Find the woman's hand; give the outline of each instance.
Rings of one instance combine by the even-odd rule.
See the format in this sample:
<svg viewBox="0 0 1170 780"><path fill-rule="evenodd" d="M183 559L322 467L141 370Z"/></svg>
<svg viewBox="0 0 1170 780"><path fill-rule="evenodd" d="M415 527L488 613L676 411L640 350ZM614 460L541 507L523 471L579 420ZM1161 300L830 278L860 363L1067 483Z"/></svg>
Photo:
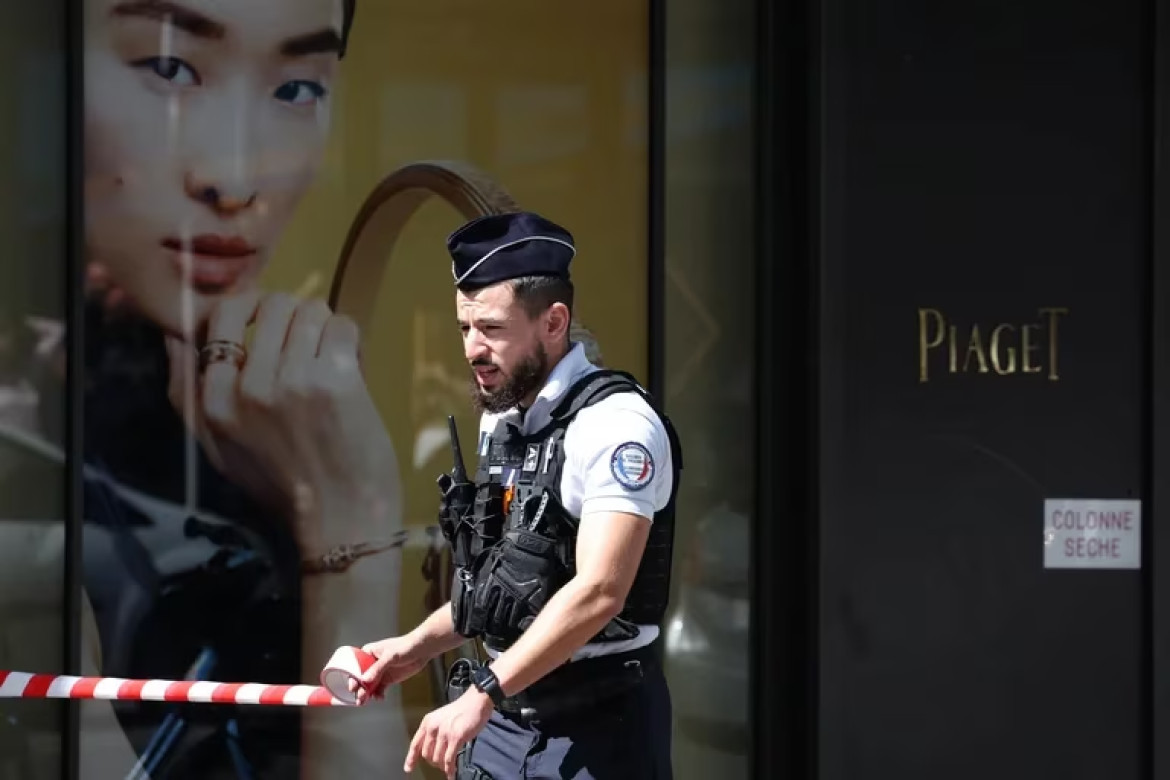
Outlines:
<svg viewBox="0 0 1170 780"><path fill-rule="evenodd" d="M169 337L170 399L202 442L207 453L225 477L292 518L297 541L304 556L319 556L334 545L388 538L398 520L394 516L399 482L393 446L370 396L360 367L358 326L349 318L333 313L322 300L300 301L286 294L252 293L223 299L211 313L205 342L213 357L200 368L200 355L193 346ZM246 327L256 325L251 344L243 351Z"/></svg>

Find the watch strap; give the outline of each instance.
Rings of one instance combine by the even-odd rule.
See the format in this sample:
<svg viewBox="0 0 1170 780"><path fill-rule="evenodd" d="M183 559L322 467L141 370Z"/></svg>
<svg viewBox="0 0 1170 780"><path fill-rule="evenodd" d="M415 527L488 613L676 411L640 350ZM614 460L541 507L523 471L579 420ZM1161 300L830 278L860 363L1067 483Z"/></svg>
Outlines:
<svg viewBox="0 0 1170 780"><path fill-rule="evenodd" d="M481 692L489 696L495 706L500 706L505 698L503 691L498 679L492 670L487 666L482 666L473 673L472 678L473 685Z"/></svg>

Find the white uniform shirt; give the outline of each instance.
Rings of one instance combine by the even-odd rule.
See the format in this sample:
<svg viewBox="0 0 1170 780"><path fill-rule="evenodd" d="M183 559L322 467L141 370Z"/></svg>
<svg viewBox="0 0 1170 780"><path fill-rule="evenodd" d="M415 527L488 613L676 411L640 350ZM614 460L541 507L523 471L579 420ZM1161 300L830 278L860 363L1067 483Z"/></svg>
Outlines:
<svg viewBox="0 0 1170 780"><path fill-rule="evenodd" d="M565 508L585 526L591 515L612 512L632 513L649 518L666 506L671 494L673 474L670 443L664 426L649 404L635 392L620 392L609 396L581 410L566 430L563 443L564 453L560 499ZM480 424L480 453L487 437L494 433L500 418L516 424L524 434L534 433L549 423L551 412L565 393L578 379L599 369L588 361L582 344L577 343L554 368L533 404L521 421L519 410L513 410L500 414L483 414ZM573 655L573 660L635 649L650 644L658 635L658 626L643 625L633 640L587 644Z"/></svg>

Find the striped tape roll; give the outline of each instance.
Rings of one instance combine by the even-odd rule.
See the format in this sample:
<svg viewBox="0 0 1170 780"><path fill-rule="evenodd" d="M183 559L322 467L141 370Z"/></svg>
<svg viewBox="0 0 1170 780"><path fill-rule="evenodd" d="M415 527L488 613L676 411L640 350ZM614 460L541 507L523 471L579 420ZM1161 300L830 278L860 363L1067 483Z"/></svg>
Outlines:
<svg viewBox="0 0 1170 780"><path fill-rule="evenodd" d="M377 661L374 656L358 648L350 646L343 646L337 649L321 673L320 680L322 687L343 704L350 705L357 705L355 694L349 690L349 682L354 682L356 686L365 687L361 682L361 675Z"/></svg>
<svg viewBox="0 0 1170 780"><path fill-rule="evenodd" d="M240 704L319 707L349 705L333 696L324 687L305 685L275 685L252 683L223 683L208 681L133 680L119 678L34 674L11 671L0 671L0 698L98 699L103 700L179 702L214 704Z"/></svg>

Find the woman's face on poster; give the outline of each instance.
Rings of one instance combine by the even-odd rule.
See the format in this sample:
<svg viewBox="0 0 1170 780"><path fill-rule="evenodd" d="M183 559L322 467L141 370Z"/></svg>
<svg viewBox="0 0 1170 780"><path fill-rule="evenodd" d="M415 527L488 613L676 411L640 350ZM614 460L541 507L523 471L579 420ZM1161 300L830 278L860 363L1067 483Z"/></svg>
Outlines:
<svg viewBox="0 0 1170 780"><path fill-rule="evenodd" d="M142 313L173 333L184 334L200 324L218 298L254 284L289 218L313 179L321 161L328 132L331 92L340 54L342 23L342 0L86 0L85 121L87 255Z"/></svg>

